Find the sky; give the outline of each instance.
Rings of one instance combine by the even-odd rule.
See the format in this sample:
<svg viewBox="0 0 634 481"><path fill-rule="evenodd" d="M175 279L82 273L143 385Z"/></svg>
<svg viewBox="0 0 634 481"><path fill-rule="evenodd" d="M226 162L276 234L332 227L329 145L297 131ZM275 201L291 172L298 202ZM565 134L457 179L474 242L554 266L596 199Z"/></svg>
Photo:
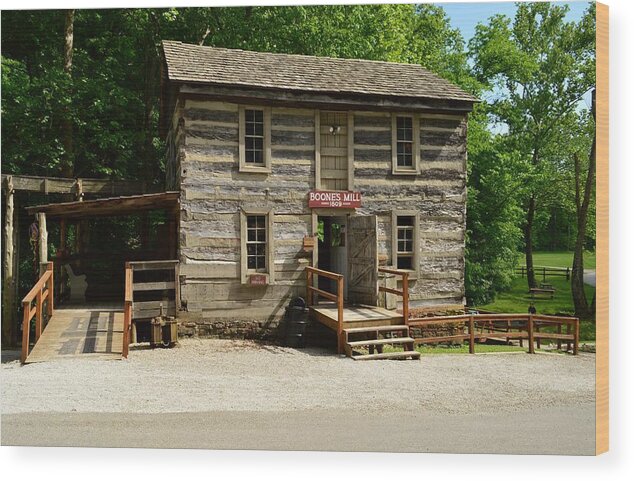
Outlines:
<svg viewBox="0 0 634 481"><path fill-rule="evenodd" d="M475 28L478 23L487 23L488 18L496 14L504 14L513 19L516 9L515 2L449 3L435 2L436 5L442 6L449 18L452 26L460 30L466 43L472 38L475 32ZM552 3L564 4L568 5L570 9L566 18L569 21L577 21L582 17L583 13L589 5L589 1L572 1L570 2L554 2Z"/></svg>

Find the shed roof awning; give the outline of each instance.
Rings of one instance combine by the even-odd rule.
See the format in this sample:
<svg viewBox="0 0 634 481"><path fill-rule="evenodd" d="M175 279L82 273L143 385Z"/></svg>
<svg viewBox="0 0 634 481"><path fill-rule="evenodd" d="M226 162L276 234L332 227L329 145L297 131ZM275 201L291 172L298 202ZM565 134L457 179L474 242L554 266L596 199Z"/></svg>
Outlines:
<svg viewBox="0 0 634 481"><path fill-rule="evenodd" d="M130 215L135 213L156 210L175 210L179 204L180 192L169 191L161 193L107 198L92 200L66 202L27 207L26 209L29 214L44 213L51 218L80 219L95 217L109 217Z"/></svg>

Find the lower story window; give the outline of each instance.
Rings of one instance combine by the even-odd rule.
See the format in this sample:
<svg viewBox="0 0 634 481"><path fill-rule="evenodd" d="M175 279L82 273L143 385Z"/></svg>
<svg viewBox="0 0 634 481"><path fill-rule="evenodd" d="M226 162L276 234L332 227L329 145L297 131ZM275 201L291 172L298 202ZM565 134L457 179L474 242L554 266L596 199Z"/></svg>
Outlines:
<svg viewBox="0 0 634 481"><path fill-rule="evenodd" d="M396 237L397 247L396 251L397 257L397 269L413 270L415 268L414 263L414 240L415 216L397 216L397 228Z"/></svg>
<svg viewBox="0 0 634 481"><path fill-rule="evenodd" d="M247 252L247 269L259 272L266 272L267 268L267 224L265 215L247 215L247 238L246 242Z"/></svg>

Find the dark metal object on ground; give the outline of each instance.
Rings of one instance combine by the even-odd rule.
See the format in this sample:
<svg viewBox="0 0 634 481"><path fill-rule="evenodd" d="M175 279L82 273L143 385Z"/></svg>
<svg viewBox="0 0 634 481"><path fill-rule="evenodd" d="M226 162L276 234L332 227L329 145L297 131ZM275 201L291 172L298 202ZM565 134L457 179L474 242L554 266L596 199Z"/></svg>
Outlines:
<svg viewBox="0 0 634 481"><path fill-rule="evenodd" d="M285 312L286 330L285 343L288 347L303 348L306 346L306 330L309 322L308 319L308 314L309 310L306 306L304 299L300 297L293 298L287 307Z"/></svg>

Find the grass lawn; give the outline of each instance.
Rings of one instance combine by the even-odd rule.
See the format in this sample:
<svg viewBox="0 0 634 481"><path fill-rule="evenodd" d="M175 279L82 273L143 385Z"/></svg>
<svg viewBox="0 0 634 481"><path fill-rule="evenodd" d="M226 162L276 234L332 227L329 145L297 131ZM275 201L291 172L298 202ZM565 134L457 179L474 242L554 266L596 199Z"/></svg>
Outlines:
<svg viewBox="0 0 634 481"><path fill-rule="evenodd" d="M573 252L563 251L545 252L547 251L538 251L533 253L533 261L535 266L550 267L572 267L573 257ZM584 251L584 269L596 269L596 256L594 252ZM525 257L522 253L518 259L518 266L525 266Z"/></svg>
<svg viewBox="0 0 634 481"><path fill-rule="evenodd" d="M526 313L531 300L528 293L527 279L518 277L513 282L510 290L498 294L494 302L479 307L484 310L508 313ZM565 313L572 315L574 312L570 283L563 278L557 277L547 278L547 282L552 284L556 291L553 299L546 298L533 300L538 314L554 314ZM580 329L580 340L585 341L591 341L595 339L595 327L593 322L581 320ZM595 287L585 285L587 299L591 301L594 295Z"/></svg>

